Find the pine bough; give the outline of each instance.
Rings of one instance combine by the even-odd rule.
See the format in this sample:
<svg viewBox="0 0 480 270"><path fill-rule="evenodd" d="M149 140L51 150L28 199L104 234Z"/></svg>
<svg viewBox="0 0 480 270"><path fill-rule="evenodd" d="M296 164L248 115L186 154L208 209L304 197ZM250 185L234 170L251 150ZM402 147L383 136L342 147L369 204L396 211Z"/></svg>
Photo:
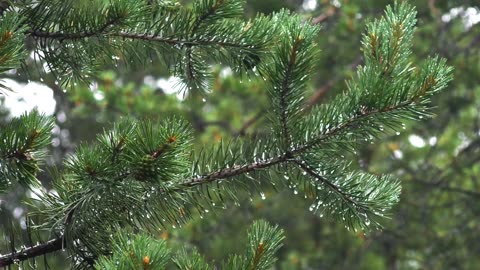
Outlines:
<svg viewBox="0 0 480 270"><path fill-rule="evenodd" d="M4 14L0 22L0 70L5 71L21 64L25 57L24 38L33 39L36 53L66 85L74 81L85 81L101 68L122 61L127 65L145 65L145 59L161 60L180 78L188 91L209 90L209 63L213 61L229 65L237 72L249 72L263 77L272 104L267 114L271 128L271 138L232 139L191 154L193 140L189 125L180 119L168 119L161 122L125 120L118 122L92 145L82 145L65 161L63 170L54 175L54 193L42 193L35 214L45 222L38 227L49 230L54 238L48 242L0 257L0 267L63 248L68 250L78 268L95 265L97 269L162 269L170 258L179 269L212 269L197 252L183 251L172 257L165 245L144 234L133 236L132 232L156 230L180 225L188 221L193 211L203 212L234 197L238 189L260 189L270 186L291 188L312 200L310 211L336 219L355 231L379 227L381 219L399 199L400 182L389 175L374 175L354 170L344 155L355 150L359 143L369 142L385 133L399 129L404 121L428 117L430 96L446 87L451 71L443 59L429 58L421 65L415 67L409 60L415 21L415 9L405 3L388 7L383 17L368 24L361 44L365 63L348 83L348 89L327 104L316 107L307 113L303 110L305 89L312 72L318 49L315 43L319 28L284 10L270 16L258 16L247 23L241 19L243 2L234 0L199 0L189 9L170 1L76 1L51 0L47 1L21 1ZM13 120L0 134L0 191L5 192L14 181L28 188L39 184L36 178L53 125L53 120L34 111ZM280 246L282 236L278 229L261 222L254 225L249 235L249 248L244 256L234 256L224 264L222 269L266 269L275 261L274 253Z"/></svg>

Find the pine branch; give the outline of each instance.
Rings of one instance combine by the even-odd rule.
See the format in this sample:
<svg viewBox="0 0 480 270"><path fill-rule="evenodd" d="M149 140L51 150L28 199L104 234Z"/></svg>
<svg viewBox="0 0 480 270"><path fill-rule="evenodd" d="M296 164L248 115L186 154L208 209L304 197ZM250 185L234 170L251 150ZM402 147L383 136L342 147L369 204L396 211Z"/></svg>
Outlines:
<svg viewBox="0 0 480 270"><path fill-rule="evenodd" d="M208 22L211 24L221 19L225 19L229 17L235 17L240 15L242 11L242 8L239 1L221 0L214 0L212 1L208 1L202 2L198 1L194 3L194 12L196 16L195 21L193 22L189 36L191 38L195 37L200 27L209 25ZM199 56L194 57L193 52L194 49L192 45L188 45L186 49L185 66L185 77L188 88L207 89L208 85L204 81L211 78L204 72L202 72L203 68L199 64Z"/></svg>
<svg viewBox="0 0 480 270"><path fill-rule="evenodd" d="M66 247L62 243L64 239L62 237L58 237L43 243L27 248L25 248L17 252L12 252L14 253L7 254L0 256L0 267L6 267L10 265L18 263L21 261L27 260L35 257L51 253L57 251L61 250Z"/></svg>
<svg viewBox="0 0 480 270"><path fill-rule="evenodd" d="M11 10L8 9L1 11L0 30L0 73L7 72L5 71L19 67L26 55L24 46L24 42L22 33L26 29L21 25L22 19L16 11ZM4 85L2 81L0 81L0 90L10 90L9 88Z"/></svg>
<svg viewBox="0 0 480 270"><path fill-rule="evenodd" d="M175 75L181 78L189 89L195 88L202 91L209 91L210 73L206 63L211 60L229 65L236 72L247 71L257 65L269 41L266 37L275 32L273 17L258 16L255 20L246 22L241 19L243 1L235 0L196 0L192 9L165 2L159 2L155 4L147 4L142 1L122 0L108 3L94 2L91 6L71 1L62 5L53 0L37 5L19 5L20 12L28 19L22 24L27 28L22 32L36 41L38 54L53 70L59 76L58 80L65 84L79 80L88 82L88 78L96 71L101 64L116 64L120 58L127 66L144 62L154 52ZM58 20L55 13L62 14L62 20Z"/></svg>
<svg viewBox="0 0 480 270"><path fill-rule="evenodd" d="M192 206L201 211L208 204L227 196L235 199L236 187L249 188L249 184L280 183L296 187L303 183L306 194L314 196L314 204L311 208L339 219L350 228L366 230L372 225L379 226L378 218L398 200L400 189L399 182L388 176L376 176L353 171L340 156L345 150L353 151L358 143L378 136L401 125L401 121L430 115L427 110L430 96L445 87L450 78L450 70L443 60L429 59L417 72L408 61L410 41L413 35L414 10L406 4L396 5L394 9L388 8L385 17L370 24L363 40L365 66L358 69L357 76L350 82L348 91L336 97L330 104L313 109L308 116L302 113L306 79L313 69L313 62L316 49L314 39L318 29L285 11L281 12L273 19L261 19L258 26L236 21L208 24L205 28L201 22L223 20L225 14L217 13L221 0L204 0L193 12L177 15L190 23L176 26L181 32L164 34L153 31L136 31L131 27L125 28L109 25L109 20L100 27L97 22L83 22L88 26L86 31L53 32L37 33L39 39L48 39L49 34L58 42L72 33L71 41L79 42L88 53L98 50L86 41L95 36L101 45L113 41L124 44L123 34L165 43L162 48L181 56L190 55L186 71L183 62L177 65L182 73L189 72L195 76L208 76L201 64L209 49L222 43L247 46L232 34L252 33L256 41L253 49L243 52L241 47L222 52L234 62L254 64L265 38L256 36L269 30L280 34L278 45L259 66L260 75L265 75L266 86L272 99L272 109L269 113L273 130L271 137L263 141L255 139L218 144L196 155L190 155L192 147L192 133L185 122L174 119L160 122L124 120L99 137L98 142L92 146L82 145L65 163L63 174L55 178L53 185L58 194L44 193L40 200L44 206L36 213L48 219L42 226L62 235L62 242L73 256L79 256L90 263L100 256L110 254L112 250L110 235L120 228L133 228L147 231L185 222L189 217ZM228 269L267 269L273 260L272 253L279 247L280 235L264 224L255 227L246 256L236 256L227 262ZM126 258L126 263L134 263L135 267L150 265L149 255L144 257ZM123 14L121 7L128 7L135 2L118 2L121 6L112 6L112 12ZM213 38L213 30L225 30L226 39ZM159 15L158 24L179 22ZM273 30L272 23L275 19L283 22L279 29ZM199 36L192 36L191 28L205 32ZM81 59L80 52L72 49L72 54ZM101 30L102 34L93 34L89 29ZM196 50L206 40L204 51ZM275 245L267 245L266 239L271 239ZM126 243L126 236L121 236L120 242ZM241 52L239 57L229 55L236 52ZM148 240L140 240L139 248ZM52 51L47 57L57 57ZM229 185L219 185L226 179ZM24 136L28 145L30 136ZM279 133L281 141L275 140ZM231 26L241 27L232 30Z"/></svg>
<svg viewBox="0 0 480 270"><path fill-rule="evenodd" d="M287 116L288 112L286 95L287 96L291 86L290 86L292 78L291 78L294 67L296 63L296 59L299 48L303 41L299 36L291 48L288 64L286 68L285 76L283 80L282 87L280 95L280 108L282 128L284 140L287 147L291 146L291 140L290 135L288 129L288 123Z"/></svg>
<svg viewBox="0 0 480 270"><path fill-rule="evenodd" d="M306 172L306 173L322 182L324 184L328 186L342 197L344 200L353 205L358 205L358 202L357 202L349 196L348 195L348 194L341 190L338 186L334 184L324 177L316 172L315 171L314 169L310 167L303 161L294 160L295 165L296 164Z"/></svg>
<svg viewBox="0 0 480 270"><path fill-rule="evenodd" d="M32 37L39 38L57 39L61 41L70 40L74 41L78 39L81 39L98 36L104 36L107 34L106 30L111 26L116 25L123 17L117 17L111 19L98 29L92 30L92 31L73 33L54 32L50 32L38 30L33 30L29 29L25 33ZM118 36L122 37L121 35Z"/></svg>
<svg viewBox="0 0 480 270"><path fill-rule="evenodd" d="M237 165L231 168L227 168L194 178L184 180L179 186L190 187L210 183L216 181L220 181L240 175L270 167L276 165L289 162L293 162L303 168L299 162L294 159L300 157L302 153L311 150L314 146L318 145L334 136L351 128L356 126L356 122L363 120L370 117L374 117L378 114L400 111L411 105L413 101L400 104L400 105L388 108L384 110L379 110L361 113L351 118L323 134L295 147L291 147L284 154L254 162L249 164Z"/></svg>
<svg viewBox="0 0 480 270"><path fill-rule="evenodd" d="M181 39L169 37L164 37L152 34L139 33L125 32L121 31L116 33L90 32L69 33L57 32L50 32L38 30L27 30L26 32L29 36L40 38L55 39L63 41L68 40L73 40L91 37L102 37L100 38L115 37L136 40L140 40L163 43L174 46L216 46L230 48L243 49L248 50L252 45L229 42L225 42L215 39L200 39L198 38L190 40L186 39Z"/></svg>
<svg viewBox="0 0 480 270"><path fill-rule="evenodd" d="M256 270L264 270L270 268L276 260L274 256L275 252L282 246L281 242L284 238L283 233L277 226L273 227L264 221L256 221L249 231L247 255L246 253L247 262L240 268L226 268L229 269Z"/></svg>
<svg viewBox="0 0 480 270"><path fill-rule="evenodd" d="M45 158L44 148L49 144L50 133L53 128L53 120L42 115L35 110L28 114L24 114L19 117L12 119L10 123L4 127L0 136L0 170L0 193L4 192L13 182L17 182L27 188L31 186L35 186L39 184L35 174L40 170L40 166Z"/></svg>
<svg viewBox="0 0 480 270"><path fill-rule="evenodd" d="M217 171L201 176L189 179L181 183L180 186L187 187L193 187L195 186L223 180L237 176L249 173L254 171L263 169L289 161L293 157L287 153L285 154L248 164L241 165L237 165L231 168L227 168Z"/></svg>
<svg viewBox="0 0 480 270"><path fill-rule="evenodd" d="M180 270L191 270L195 269L210 270L215 270L216 268L209 265L207 263L204 258L200 255L196 249L193 249L190 253L189 251L188 253L186 249L181 250L183 251L178 252L173 261L174 261L175 266Z"/></svg>
<svg viewBox="0 0 480 270"><path fill-rule="evenodd" d="M317 35L319 28L311 25L302 21L297 17L290 17L287 12L283 25L282 32L282 37L272 56L272 65L266 66L264 72L268 82L267 86L268 92L272 100L272 108L269 112L269 116L281 137L281 141L283 149L289 149L292 145L292 137L291 130L295 128L296 123L301 122L304 95L307 79L313 70L313 62L315 57L318 52L315 42L313 38Z"/></svg>
<svg viewBox="0 0 480 270"><path fill-rule="evenodd" d="M357 128L362 125L358 122L365 121L372 120L376 117L383 114L394 113L402 114L403 111L408 109L411 105L415 104L415 100L410 100L400 104L394 105L383 109L371 110L370 111L360 108L356 114L342 122L338 125L334 127L327 129L326 133L321 133L317 136L311 138L305 143L300 145L292 151L295 153L299 153L307 151L316 145L318 145L340 134L353 128Z"/></svg>

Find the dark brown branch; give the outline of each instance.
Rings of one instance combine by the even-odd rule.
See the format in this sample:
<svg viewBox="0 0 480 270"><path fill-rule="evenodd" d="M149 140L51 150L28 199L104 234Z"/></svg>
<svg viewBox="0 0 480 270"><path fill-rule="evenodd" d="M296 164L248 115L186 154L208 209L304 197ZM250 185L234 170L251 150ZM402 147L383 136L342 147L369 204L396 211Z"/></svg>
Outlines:
<svg viewBox="0 0 480 270"><path fill-rule="evenodd" d="M339 81L346 79L347 78L343 75L341 76L336 76L336 77L329 80L322 86L316 90L306 103L306 108L309 109L319 103L330 89L334 87ZM362 56L358 56L350 65L349 63L349 69L353 70L358 67L357 66L361 64L362 60Z"/></svg>
<svg viewBox="0 0 480 270"><path fill-rule="evenodd" d="M415 179L413 183L420 184L426 186L430 186L438 189L443 191L457 193L461 194L475 198L480 198L480 193L474 191L461 188L444 185L442 183L438 183L425 181L419 179Z"/></svg>
<svg viewBox="0 0 480 270"><path fill-rule="evenodd" d="M174 38L170 38L153 35L122 32L117 33L113 33L108 36L117 37L132 39L135 39L148 41L157 42L167 43L172 45L197 46L216 46L236 48L251 49L251 45L247 44L248 45L242 45L234 43L214 40L205 39L189 40L183 40Z"/></svg>
<svg viewBox="0 0 480 270"><path fill-rule="evenodd" d="M312 24L314 25L319 24L327 20L336 14L338 10L335 6L330 6L325 12L314 18L313 17Z"/></svg>
<svg viewBox="0 0 480 270"><path fill-rule="evenodd" d="M57 251L58 251L65 247L62 244L63 240L62 236L57 238L53 239L41 244L36 245L28 248L23 249L18 252L16 252L0 256L0 267L4 267L38 256Z"/></svg>
<svg viewBox="0 0 480 270"><path fill-rule="evenodd" d="M340 79L334 79L326 82L324 85L317 89L307 102L306 105L307 108L311 108L312 107L321 101L325 95L339 80Z"/></svg>
<svg viewBox="0 0 480 270"><path fill-rule="evenodd" d="M237 136L242 136L246 135L246 130L257 121L265 114L266 110L264 109L262 109L255 115L251 118L244 122L244 123L240 129L233 135Z"/></svg>
<svg viewBox="0 0 480 270"><path fill-rule="evenodd" d="M262 169L278 164L285 162L289 160L289 155L286 154L264 160L248 164L242 165L238 165L230 168L226 168L203 176L192 178L182 183L180 186L187 187L192 187L203 184L223 179L237 176L246 173Z"/></svg>
<svg viewBox="0 0 480 270"><path fill-rule="evenodd" d="M3 15L7 9L12 5L10 4L14 1L13 0L7 1L9 0L4 0L0 1L0 16L4 16Z"/></svg>
<svg viewBox="0 0 480 270"><path fill-rule="evenodd" d="M118 21L122 19L122 17L116 17L107 22L101 27L95 31L91 31L75 33L50 32L38 30L28 30L27 32L30 36L42 38L56 39L63 40L68 39L72 40L79 39L102 35L109 26L115 25Z"/></svg>
<svg viewBox="0 0 480 270"><path fill-rule="evenodd" d="M157 42L181 46L215 46L236 48L251 49L251 44L243 45L235 43L213 40L205 39L189 40L158 36L159 35L151 35L142 33L116 32L112 33L94 32L65 33L61 32L51 32L36 30L29 30L25 33L31 36L40 38L62 40L72 40L90 37L115 37L136 40L141 40L153 42Z"/></svg>

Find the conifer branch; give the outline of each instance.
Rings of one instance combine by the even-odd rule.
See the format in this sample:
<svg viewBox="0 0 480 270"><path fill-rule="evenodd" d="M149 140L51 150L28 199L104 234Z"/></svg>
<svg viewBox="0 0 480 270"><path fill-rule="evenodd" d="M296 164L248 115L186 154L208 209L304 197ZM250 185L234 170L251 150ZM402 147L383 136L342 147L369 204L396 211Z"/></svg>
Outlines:
<svg viewBox="0 0 480 270"><path fill-rule="evenodd" d="M280 134L280 143L273 138L262 141L250 140L238 145L223 145L207 148L207 154L192 157L192 134L186 123L175 119L157 123L146 121L137 124L128 119L106 132L94 146L81 145L64 164L64 173L52 183L57 194L43 193L40 199L43 204L37 214L47 217L43 226L63 235L46 243L0 257L0 267L67 247L70 252L90 264L100 256L112 252L111 233L124 226L144 230L182 223L187 219L190 206L202 207L236 188L233 179L244 177L251 179L250 172L261 172L285 164L284 177L268 180L288 182L294 180L304 184L305 188L314 187L316 209L326 200L321 212L343 220L350 228L367 229L371 223L378 225L377 219L398 200L400 189L399 182L391 178L349 171L343 159L330 158L330 153L352 148L364 136L374 137L382 133L384 125L393 129L403 120L425 115L430 95L446 86L450 70L442 60L430 59L417 74L407 61L414 22L414 10L405 4L396 5L399 15L389 8L384 19L370 25L363 41L366 65L358 70L357 80L353 80L345 94L337 97L331 104L304 116L302 112L306 80L312 72L316 49L315 38L319 28L305 23L300 18L284 12L271 20L261 17L256 25L237 20L216 22L239 14L239 1L205 0L194 5L194 9L178 15L180 19L154 19L160 30L153 32L142 14L134 14L133 18L122 23L122 15L134 2L125 2L115 18L81 22L65 33L56 21L46 28L42 22L33 28L47 31L21 30L39 41L54 40L53 46L44 48L49 58L67 71L95 65L97 45L114 46L105 49L107 59L118 50L128 54L121 46L128 45L135 48L148 42L122 42L126 39L162 43L156 52L160 54L166 52L186 57L187 64L179 62L176 66L186 81L196 83L207 76L203 62L219 47L229 47L230 51L223 49L213 59L226 59L240 70L257 65L257 58L265 41L264 34L278 31L272 26L281 22L279 44L259 66L259 72L264 75L272 102L273 136ZM267 269L274 260L272 255L279 246L280 236L265 225L254 226L247 256L232 258L227 269ZM22 143L15 137L8 147L0 145L0 153L12 153L9 149L16 149L14 159L29 159L25 149L48 142L48 136L38 142L34 128L33 133L26 132ZM79 65L69 56L83 57L82 52L89 52L88 59ZM212 187L214 196L210 196L210 185L227 179L231 185ZM150 254L137 262L150 267ZM33 180L37 167L32 165L30 172L21 167ZM56 47L67 50L58 56L55 51ZM75 13L70 14L69 20L75 21ZM216 32L219 28L223 34L219 39ZM129 237L120 236L122 244ZM99 43L91 42L90 38L97 38ZM144 11L148 9L144 6L135 6ZM268 238L277 244L268 244Z"/></svg>
<svg viewBox="0 0 480 270"><path fill-rule="evenodd" d="M193 24L192 30L190 32L190 38L192 38L196 33L198 29L207 18L215 13L217 9L223 2L223 0L219 0L221 1L215 1L215 4L209 7L205 13L200 15ZM187 45L186 54L186 58L185 62L186 68L186 79L192 82L195 81L196 77L196 72L194 67L192 51L193 50L192 45Z"/></svg>
<svg viewBox="0 0 480 270"><path fill-rule="evenodd" d="M29 29L25 33L33 37L55 39L62 41L67 40L73 40L87 38L97 36L99 37L105 34L107 29L111 26L116 25L124 17L120 17L113 18L98 29L94 31L80 32L74 33L52 32L45 31L39 30L33 30Z"/></svg>
<svg viewBox="0 0 480 270"><path fill-rule="evenodd" d="M315 171L314 169L305 164L305 162L294 160L293 162L299 166L304 171L311 176L316 179L320 181L324 184L328 186L333 190L339 194L344 200L353 205L358 205L358 203L349 196L336 185L334 184L324 177L316 172Z"/></svg>
<svg viewBox="0 0 480 270"><path fill-rule="evenodd" d="M253 171L262 169L288 161L291 157L287 154L281 155L264 160L255 162L249 164L237 165L231 168L226 168L218 171L184 181L179 185L186 187L191 187L216 181L218 181L248 173Z"/></svg>
<svg viewBox="0 0 480 270"><path fill-rule="evenodd" d="M121 31L116 33L92 32L67 33L59 32L52 32L37 30L27 30L26 33L33 37L43 38L66 41L67 40L72 40L93 37L99 37L103 38L108 37L115 37L136 40L140 40L163 43L175 46L216 46L229 48L246 49L251 49L251 45L247 44L234 43L210 39L202 39L200 38L188 40L189 39L183 39L164 37L153 34L135 33Z"/></svg>
<svg viewBox="0 0 480 270"><path fill-rule="evenodd" d="M289 61L285 72L285 76L282 83L282 87L280 95L280 104L281 121L283 137L287 148L291 146L291 140L288 127L288 123L287 116L288 112L286 95L287 96L290 90L293 70L295 66L298 50L303 41L301 37L298 37L291 48L289 56Z"/></svg>
<svg viewBox="0 0 480 270"><path fill-rule="evenodd" d="M406 109L410 106L416 102L413 100L409 100L404 102L397 105L393 105L383 109L379 109L368 111L362 111L361 107L354 116L350 118L336 126L330 129L324 133L312 138L308 141L294 149L291 153L299 153L307 151L312 147L319 144L340 133L349 129L357 126L356 122L361 121L367 118L372 117L372 118L380 114L389 113Z"/></svg>
<svg viewBox="0 0 480 270"><path fill-rule="evenodd" d="M254 270L258 269L258 266L265 250L265 245L262 241L258 246L255 251L255 253L252 264L249 270Z"/></svg>
<svg viewBox="0 0 480 270"><path fill-rule="evenodd" d="M63 242L64 240L61 236L50 240L44 243L39 244L31 247L25 248L17 252L14 252L0 256L0 267L6 267L10 265L18 263L18 262L26 260L57 251L58 251L65 247Z"/></svg>
<svg viewBox="0 0 480 270"><path fill-rule="evenodd" d="M172 45L187 46L216 46L230 48L245 49L249 49L251 45L246 44L244 45L242 44L223 41L210 39L205 39L197 38L199 39L186 40L171 38L167 38L159 36L153 35L149 35L134 33L122 32L111 34L111 36L116 37L127 38L135 40L136 39L148 41L158 42L165 43Z"/></svg>
<svg viewBox="0 0 480 270"><path fill-rule="evenodd" d="M231 168L227 168L197 177L185 180L179 186L190 187L210 183L215 181L219 181L254 171L267 168L271 166L291 161L303 168L295 159L297 156L309 150L316 145L320 144L324 141L354 126L356 122L368 117L373 117L378 114L391 112L397 110L401 110L411 105L414 101L410 101L398 105L389 107L383 110L375 110L358 114L326 132L311 140L297 146L289 148L284 154L247 164L237 165Z"/></svg>

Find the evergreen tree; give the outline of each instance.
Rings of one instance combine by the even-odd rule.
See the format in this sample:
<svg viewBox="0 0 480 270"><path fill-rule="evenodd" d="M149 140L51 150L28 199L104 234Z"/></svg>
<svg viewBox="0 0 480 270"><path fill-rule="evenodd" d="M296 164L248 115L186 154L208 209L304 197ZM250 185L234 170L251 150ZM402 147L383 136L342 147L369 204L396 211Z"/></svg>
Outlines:
<svg viewBox="0 0 480 270"><path fill-rule="evenodd" d="M250 21L242 20L243 2L235 0L197 0L190 9L172 1L72 1L45 0L15 2L5 10L0 21L1 71L20 66L26 57L25 39L32 44L34 52L65 88L72 89L83 83L107 66L144 67L151 60L161 61L178 79L185 96L192 99L209 93L211 80L209 64L218 62L230 66L239 76L262 77L272 106L266 111L269 135L234 139L193 151L191 129L183 119L171 118L158 122L128 118L116 123L93 143L80 145L65 162L62 169L52 173L55 193L44 192L32 206L36 210L31 214L39 224L35 230L48 230L52 238L46 242L0 256L0 266L5 266L58 250L67 249L76 268L94 267L101 269L159 269L171 262L179 269L214 269L195 251L181 251L172 256L168 247L148 235L166 228L180 226L189 220L193 212L205 213L230 200L236 200L238 189L253 192L273 186L277 189L290 188L302 193L312 202L311 211L336 219L351 230L379 229L381 220L398 200L400 189L399 180L387 175L375 175L357 171L346 158L364 142L369 142L387 132L395 132L406 121L428 117L430 97L445 87L451 71L443 59L432 57L415 67L409 60L415 20L415 9L405 3L388 7L383 17L368 24L362 43L364 63L349 82L347 90L327 104L305 110L305 89L319 49L315 42L320 28L285 10L268 16L259 15ZM0 133L0 192L6 192L15 182L30 189L39 183L36 177L45 158L43 149L48 145L53 121L34 111L12 121ZM275 260L274 255L284 239L280 230L262 221L251 226L246 254L229 258L221 269L268 269Z"/></svg>

